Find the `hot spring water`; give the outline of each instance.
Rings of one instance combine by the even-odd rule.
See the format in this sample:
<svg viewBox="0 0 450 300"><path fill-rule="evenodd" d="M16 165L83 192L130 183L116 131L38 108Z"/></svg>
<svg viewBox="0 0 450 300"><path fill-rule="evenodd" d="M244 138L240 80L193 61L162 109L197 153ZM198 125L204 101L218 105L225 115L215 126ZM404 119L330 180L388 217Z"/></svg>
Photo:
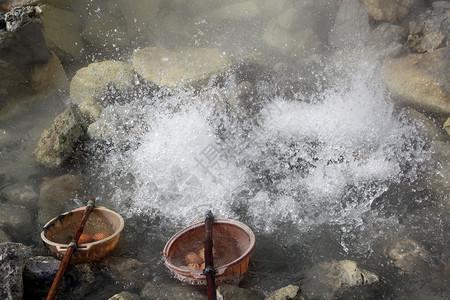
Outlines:
<svg viewBox="0 0 450 300"><path fill-rule="evenodd" d="M439 198L422 186L421 179L430 166L433 149L406 115L403 108L395 106L381 83L376 55L363 48L343 54L317 51L320 58L291 56L279 57L261 46L261 25L266 20L250 19L219 21L213 17L196 20L195 25L178 28L176 18L191 22L193 17L167 11L172 6L181 5L185 1L168 1L161 4L161 35L152 36L152 43L166 46L219 47L238 67L230 70L223 80L197 91L182 89L149 89L141 78L136 78L137 94L116 100L116 105L103 109L115 117L104 124L104 135L110 137L112 144L91 141L87 148L86 160L76 168L83 176L88 197L96 197L97 203L120 213L125 218L125 229L113 254L133 258L148 264L149 272L142 281L178 285L163 265L162 250L168 239L177 231L210 210L216 215L241 221L255 232L257 242L246 274L240 286L264 295L289 284L301 284L311 267L324 261L350 259L378 275L380 279L379 296L388 298L392 295L406 299L423 289L443 294L440 281L434 287L426 277L439 278L439 267L448 253L448 228L443 211L432 205ZM3 151L4 169L14 176L34 179L56 175L37 165L31 154L40 134L70 100L51 96L30 106L0 124L25 138L11 146L19 152ZM429 249L429 268L410 274L400 274L386 252L398 242L410 238ZM113 57L124 61L128 59L126 46L83 49L86 60L95 61ZM117 7L86 0L87 6L78 9L87 21L101 19L100 14L108 9L117 13ZM327 10L318 16L327 21L323 25L312 16L307 16L321 40L331 30ZM255 51L267 69L261 70L245 63ZM104 282L104 289L116 293L128 288L114 282ZM81 196L71 203L72 207L84 205ZM183 39L177 30L192 34L192 39ZM195 15L194 3L185 13ZM246 94L240 99L239 90ZM303 1L311 6L313 1ZM93 291L92 298L99 296Z"/></svg>
<svg viewBox="0 0 450 300"><path fill-rule="evenodd" d="M429 231L422 226L423 219L406 220L414 204L428 201L432 195L421 193L417 182L426 168L431 149L399 110L395 110L377 76L376 70L368 60L353 58L353 69L344 68L338 59L315 75L327 81L327 86L310 93L297 92L291 100L274 92L282 82L258 82L254 96L259 105L249 108L231 107L224 103L236 86L232 73L222 86L207 88L198 93L182 90L134 99L124 118L134 121L132 133L118 132L127 138L123 150L98 151L92 164L94 183L93 191L99 195L99 201L108 203L129 219L135 228L128 228L130 236L124 238L135 247L124 251L156 264L153 276L167 280L169 276L159 260L162 247L172 234L195 219L202 218L206 210L211 209L214 214L243 221L256 232L257 245L244 286L264 293L302 278L306 269L313 263L333 259L354 259L387 278L398 278L382 249L389 247L388 237L400 238L412 235L420 241L428 240ZM386 290L395 289L391 284L387 284ZM438 226L431 230L442 231ZM400 290L406 287L397 283Z"/></svg>

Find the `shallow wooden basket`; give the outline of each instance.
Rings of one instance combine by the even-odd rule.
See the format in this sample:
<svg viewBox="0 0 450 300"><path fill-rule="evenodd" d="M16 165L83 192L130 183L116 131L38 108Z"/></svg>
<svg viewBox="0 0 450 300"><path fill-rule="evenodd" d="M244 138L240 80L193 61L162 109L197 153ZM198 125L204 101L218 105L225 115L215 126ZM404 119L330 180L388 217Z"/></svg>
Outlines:
<svg viewBox="0 0 450 300"><path fill-rule="evenodd" d="M255 236L251 229L243 223L233 220L221 218L215 218L213 225L213 250L217 255L219 259L214 257L215 280L216 284L231 283L237 283L242 279L245 272L247 271L250 255L255 246ZM194 251L197 253L202 252L205 235L205 229L204 220L197 220L189 226L176 233L167 243L164 248L163 253L165 260L165 265L169 268L176 278L184 282L196 285L206 285L206 277L203 273L203 267L196 270L189 269L185 258L188 253ZM220 263L221 256L228 255L228 259L224 264ZM232 241L230 243L223 241Z"/></svg>
<svg viewBox="0 0 450 300"><path fill-rule="evenodd" d="M117 213L104 207L96 206L90 215L83 232L92 236L97 233L105 233L109 235L105 238L100 240L78 245L77 249L72 256L71 263L80 263L98 261L114 248L119 240L120 234L124 226L124 219ZM59 216L52 219L45 225L41 235L42 240L54 254L58 258L62 259L67 249L78 224L81 219L86 207L82 207L72 211L64 213Z"/></svg>

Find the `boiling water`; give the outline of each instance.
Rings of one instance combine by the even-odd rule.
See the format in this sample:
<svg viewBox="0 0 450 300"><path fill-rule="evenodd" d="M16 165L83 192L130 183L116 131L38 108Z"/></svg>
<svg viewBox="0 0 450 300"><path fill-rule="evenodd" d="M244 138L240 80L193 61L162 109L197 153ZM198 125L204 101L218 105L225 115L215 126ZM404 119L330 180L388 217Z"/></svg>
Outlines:
<svg viewBox="0 0 450 300"><path fill-rule="evenodd" d="M290 283L301 281L312 264L333 259L354 259L388 281L381 283L383 295L412 290L403 284L417 279L400 280L385 251L396 242L410 236L420 241L438 245L440 239L446 240L444 226L438 224L439 214L430 211L423 218L436 221L433 230L440 233L431 239L421 217L415 213L410 201L426 203L434 198L419 186L422 172L426 170L431 150L400 110L395 110L380 82L376 68L365 58L352 57L353 68L344 68L342 60L332 61L319 75L327 80L327 86L320 86L317 91L294 94L291 99L274 92L283 82L257 82L260 106L256 111L242 112L245 120L220 110L222 106L209 100L223 101L236 86L235 78L232 73L223 86L209 87L199 92L182 90L149 98L132 99L139 103L138 126L150 129L128 136L128 150L100 152L101 163L95 162L96 192L130 219L146 220L146 230L138 234L139 238L127 237L139 249L127 253L146 260L158 257L165 242L177 231L210 210L218 215L243 221L255 231L258 244L250 262L250 270L241 285L263 294ZM154 269L155 278L169 276L160 263ZM150 242L155 246L150 249L146 248ZM339 78L331 75L339 72ZM436 248L436 256L442 253Z"/></svg>

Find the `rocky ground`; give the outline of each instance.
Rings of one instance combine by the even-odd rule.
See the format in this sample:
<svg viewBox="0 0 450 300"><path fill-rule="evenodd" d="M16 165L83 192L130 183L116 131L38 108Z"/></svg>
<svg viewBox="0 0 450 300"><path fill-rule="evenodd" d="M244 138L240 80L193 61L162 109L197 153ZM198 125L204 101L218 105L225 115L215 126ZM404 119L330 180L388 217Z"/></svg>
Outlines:
<svg viewBox="0 0 450 300"><path fill-rule="evenodd" d="M128 124L126 114L132 106L127 96L142 93L143 86L150 91L180 88L199 90L220 81L223 76L237 65L236 58L228 56L216 47L190 45L174 50L168 41L164 46L146 44L142 37L146 34L156 37L162 35L188 41L192 33L186 23L199 23L207 16L205 31L211 30L208 26L251 19L261 23L264 28L258 38L267 52L305 66L321 60L321 55L337 55L348 48L363 47L373 50L379 63L380 75L397 106L407 107L407 114L434 147L435 164L424 180L424 186L442 198L442 209L449 212L450 178L449 158L450 112L450 58L449 35L450 1L403 0L277 1L263 0L235 1L226 5L210 4L206 1L175 1L119 0L105 1L110 13L103 7L91 17L76 17L77 12L89 14L90 1L8 1L0 1L0 115L7 115L16 104L56 88L70 96L71 103L42 134L35 150L35 160L48 170L66 171L67 164L80 154L79 142L94 140L116 145L126 142L126 132L145 130ZM84 183L78 175L66 174L47 178L38 190L26 185L18 185L0 169L1 210L0 215L0 298L9 299L44 297L59 264L53 257L33 255L33 248L19 243L21 235L29 234L22 227L32 219L26 208L34 207L37 199L40 225L62 212L69 200L82 192ZM188 292L192 296L188 299L204 299L203 294L188 286L168 286L164 289L157 282L145 282L146 264L135 260L111 257L97 265L84 264L71 269L61 288L67 290L77 286L72 292L78 300L101 283L101 277L128 283L131 291L140 291L139 295L125 291L109 299L153 299L160 296L169 299L185 299ZM333 299L345 295L347 289L362 288L369 295L376 292L379 277L370 271L360 268L353 260L322 262L311 268L301 286L290 285L274 292L264 299ZM386 251L401 273L411 273L430 264L428 251L414 240L403 239ZM228 101L231 106L248 107L253 82L243 79L241 85ZM220 299L262 299L259 295L235 286L221 286L218 291ZM244 63L266 69L268 63L249 52L242 56ZM90 49L103 48L105 59L90 63L84 56ZM0 131L0 151L13 147L15 142L6 131ZM181 14L185 10L198 13L198 17L187 19ZM130 52L131 60L120 60L115 53ZM309 18L319 7L323 13L319 19ZM330 30L321 30L320 22L328 23ZM111 135L106 127L117 128L117 134ZM443 274L448 274L448 262Z"/></svg>

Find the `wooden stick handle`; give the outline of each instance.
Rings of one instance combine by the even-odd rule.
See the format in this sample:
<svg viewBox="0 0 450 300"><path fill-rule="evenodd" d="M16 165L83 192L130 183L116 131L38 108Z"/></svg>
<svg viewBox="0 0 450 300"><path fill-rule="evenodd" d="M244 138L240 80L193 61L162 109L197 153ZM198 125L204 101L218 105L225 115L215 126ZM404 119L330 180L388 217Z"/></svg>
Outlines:
<svg viewBox="0 0 450 300"><path fill-rule="evenodd" d="M212 234L213 234L212 230L214 217L211 211L207 211L205 219L205 231L204 250L205 264L205 268L204 272L206 276L208 300L216 300L215 274L213 258L213 243Z"/></svg>
<svg viewBox="0 0 450 300"><path fill-rule="evenodd" d="M49 300L53 300L56 294L61 283L65 272L69 264L73 254L77 247L78 241L84 229L85 223L86 223L91 212L94 208L95 204L95 198L90 198L88 202L87 206L80 221L77 226L75 233L72 239L60 264L60 266L50 289L46 299Z"/></svg>

